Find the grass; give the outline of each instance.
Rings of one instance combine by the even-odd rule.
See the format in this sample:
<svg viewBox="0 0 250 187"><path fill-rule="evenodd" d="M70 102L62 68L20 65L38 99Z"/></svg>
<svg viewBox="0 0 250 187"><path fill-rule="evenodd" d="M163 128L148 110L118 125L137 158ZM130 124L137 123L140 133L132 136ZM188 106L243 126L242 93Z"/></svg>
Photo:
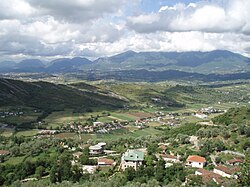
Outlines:
<svg viewBox="0 0 250 187"><path fill-rule="evenodd" d="M24 131L18 131L16 134L16 136L20 137L21 136L29 137L34 136L38 133L38 130L28 130Z"/></svg>
<svg viewBox="0 0 250 187"><path fill-rule="evenodd" d="M49 124L48 125L52 127L53 128L57 128L55 127L62 126L64 124L66 124L72 122L80 122L87 121L85 120L89 117L86 115L85 115L77 113L73 113L72 110L66 110L64 111L54 112L51 114L46 118L45 117L45 122Z"/></svg>
<svg viewBox="0 0 250 187"><path fill-rule="evenodd" d="M20 157L11 157L5 162L2 164L8 165L6 164L12 165L16 165L23 162L26 157L27 156L22 156Z"/></svg>
<svg viewBox="0 0 250 187"><path fill-rule="evenodd" d="M111 117L112 116L121 120L130 121L136 120L138 117L136 117L130 114L124 113L111 113Z"/></svg>

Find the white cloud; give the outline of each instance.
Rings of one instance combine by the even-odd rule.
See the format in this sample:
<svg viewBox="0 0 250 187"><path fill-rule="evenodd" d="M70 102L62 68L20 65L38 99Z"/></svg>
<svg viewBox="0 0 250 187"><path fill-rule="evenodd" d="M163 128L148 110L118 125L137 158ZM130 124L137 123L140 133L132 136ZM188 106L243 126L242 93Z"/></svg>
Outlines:
<svg viewBox="0 0 250 187"><path fill-rule="evenodd" d="M215 33L230 32L239 32L247 34L250 33L250 0L228 0L228 3L218 3L221 1L204 1L197 3L193 3L188 5L182 4L178 4L172 7L166 6L161 7L158 13L152 14L145 14L140 17L146 17L148 18L140 21L141 22L135 21L139 18L137 16L128 18L128 26L138 32L144 33L148 32L163 31L175 32L198 31ZM151 16L154 21L148 22ZM160 19L153 19L156 17Z"/></svg>
<svg viewBox="0 0 250 187"><path fill-rule="evenodd" d="M182 3L178 3L173 6L163 6L156 12L145 13L143 11L135 11L139 1L129 0L130 1L120 0L76 0L72 1L66 0L2 0L0 6L0 50L1 58L14 58L35 57L47 58L67 56L83 56L92 58L119 53L127 50L144 51L207 51L217 49L224 49L229 50L250 56L250 0L222 0L202 1L186 5Z"/></svg>

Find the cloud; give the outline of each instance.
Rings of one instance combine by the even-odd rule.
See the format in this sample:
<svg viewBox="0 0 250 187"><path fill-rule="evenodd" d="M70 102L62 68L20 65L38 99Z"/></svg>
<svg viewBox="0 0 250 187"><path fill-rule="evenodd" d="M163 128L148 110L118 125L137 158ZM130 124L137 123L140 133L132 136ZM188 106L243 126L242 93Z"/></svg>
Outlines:
<svg viewBox="0 0 250 187"><path fill-rule="evenodd" d="M250 56L250 1L246 0L220 0L202 1L190 4L178 3L173 6L165 5L160 8L159 11L146 11L142 10L138 11L138 7L143 0L119 0L76 0L72 1L66 0L2 0L0 6L0 50L1 58L22 58L26 57L37 58L46 58L84 56L92 59L97 57L116 54L127 50L144 51L207 51L217 49L224 49L229 50Z"/></svg>
<svg viewBox="0 0 250 187"><path fill-rule="evenodd" d="M159 31L176 32L198 31L205 32L215 33L234 32L238 32L246 34L250 34L250 0L228 0L227 2L221 3L221 1L203 1L186 5L181 3L177 4L172 7L164 6L160 8L159 12L155 13L140 15L140 21L138 21L138 16L129 17L127 25L132 29L138 32L143 33Z"/></svg>

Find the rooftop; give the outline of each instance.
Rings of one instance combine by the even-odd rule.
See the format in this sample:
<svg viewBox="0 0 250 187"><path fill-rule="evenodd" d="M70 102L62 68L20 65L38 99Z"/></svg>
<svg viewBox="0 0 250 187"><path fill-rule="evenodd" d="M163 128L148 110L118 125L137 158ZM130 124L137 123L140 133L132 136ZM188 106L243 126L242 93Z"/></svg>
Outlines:
<svg viewBox="0 0 250 187"><path fill-rule="evenodd" d="M6 155L10 153L9 151L5 150L0 150L0 155Z"/></svg>
<svg viewBox="0 0 250 187"><path fill-rule="evenodd" d="M197 162L202 163L206 162L206 159L203 157L195 155L190 155L187 159L187 161L192 162Z"/></svg>
<svg viewBox="0 0 250 187"><path fill-rule="evenodd" d="M228 167L221 165L219 165L214 168L221 171L222 171L227 174L231 175L235 173L241 169L238 167Z"/></svg>
<svg viewBox="0 0 250 187"><path fill-rule="evenodd" d="M134 150L127 150L127 152L125 152L122 156L122 160L135 161L143 161L144 159L144 153L140 151Z"/></svg>

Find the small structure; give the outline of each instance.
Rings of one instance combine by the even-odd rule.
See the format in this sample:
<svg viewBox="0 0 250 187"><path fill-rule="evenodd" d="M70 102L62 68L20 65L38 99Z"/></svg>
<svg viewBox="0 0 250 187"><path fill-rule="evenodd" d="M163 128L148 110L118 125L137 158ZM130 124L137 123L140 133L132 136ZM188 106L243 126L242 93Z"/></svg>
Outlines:
<svg viewBox="0 0 250 187"><path fill-rule="evenodd" d="M194 116L201 119L207 119L208 116L205 114L201 112L197 112Z"/></svg>
<svg viewBox="0 0 250 187"><path fill-rule="evenodd" d="M179 162L179 161L178 157L173 155L167 154L160 154L159 157L162 157L164 161L168 163L168 162L175 163Z"/></svg>
<svg viewBox="0 0 250 187"><path fill-rule="evenodd" d="M122 155L121 162L121 169L124 170L129 167L131 167L135 169L136 171L137 169L137 168L143 164L144 158L144 153L136 150L128 150Z"/></svg>
<svg viewBox="0 0 250 187"><path fill-rule="evenodd" d="M0 150L0 155L5 156L9 154L10 154L10 152L6 150Z"/></svg>
<svg viewBox="0 0 250 187"><path fill-rule="evenodd" d="M105 153L104 152L104 148L106 145L106 143L105 142L101 142L93 146L90 146L89 149L89 153L92 155L97 155Z"/></svg>
<svg viewBox="0 0 250 187"><path fill-rule="evenodd" d="M195 170L195 175L200 175L202 178L203 183L207 183L212 181L218 183L216 184L221 184L223 181L222 177L219 175L211 171L209 171L201 168L199 169L196 171Z"/></svg>
<svg viewBox="0 0 250 187"><path fill-rule="evenodd" d="M82 167L83 173L87 173L94 174L97 169L98 166L88 165L83 165Z"/></svg>
<svg viewBox="0 0 250 187"><path fill-rule="evenodd" d="M238 167L231 167L231 168L221 165L219 165L215 167L213 171L213 172L222 176L222 177L233 178L237 179L237 175L234 174L240 170L240 168Z"/></svg>
<svg viewBox="0 0 250 187"><path fill-rule="evenodd" d="M243 160L241 159L230 159L232 160L228 160L226 163L231 166L237 166L241 164L242 162L243 164Z"/></svg>
<svg viewBox="0 0 250 187"><path fill-rule="evenodd" d="M189 166L197 168L202 168L204 167L206 163L206 159L203 157L195 155L190 155L187 159L186 165Z"/></svg>
<svg viewBox="0 0 250 187"><path fill-rule="evenodd" d="M99 158L98 161L98 166L115 166L116 164L116 163L113 159L103 158Z"/></svg>

